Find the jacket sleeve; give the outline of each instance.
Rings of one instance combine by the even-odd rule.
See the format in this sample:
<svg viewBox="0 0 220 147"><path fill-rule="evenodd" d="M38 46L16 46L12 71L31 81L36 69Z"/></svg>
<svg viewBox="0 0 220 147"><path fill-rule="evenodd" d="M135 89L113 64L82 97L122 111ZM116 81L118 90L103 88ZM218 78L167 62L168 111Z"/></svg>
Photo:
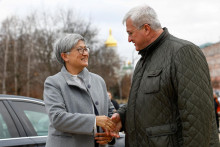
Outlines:
<svg viewBox="0 0 220 147"><path fill-rule="evenodd" d="M210 80L209 69L205 57L200 49L194 45L189 45L184 47L183 47L178 51L174 57L174 67L173 69L175 74L174 81L175 89L177 92L177 100L180 117L182 128L183 145L188 147L199 146L203 145L206 146L216 145L219 144L215 119L214 114L213 95L212 88Z"/></svg>
<svg viewBox="0 0 220 147"><path fill-rule="evenodd" d="M117 113L119 113L122 125L122 129L119 131L125 131L125 124L126 114L127 108L127 104L124 105L117 110Z"/></svg>
<svg viewBox="0 0 220 147"><path fill-rule="evenodd" d="M67 133L80 134L93 135L93 131L95 120L95 115L93 114L72 113L68 112L65 106L65 104L61 91L59 87L59 80L50 77L46 79L44 86L44 100L47 113L48 113L51 124L54 128L62 132Z"/></svg>

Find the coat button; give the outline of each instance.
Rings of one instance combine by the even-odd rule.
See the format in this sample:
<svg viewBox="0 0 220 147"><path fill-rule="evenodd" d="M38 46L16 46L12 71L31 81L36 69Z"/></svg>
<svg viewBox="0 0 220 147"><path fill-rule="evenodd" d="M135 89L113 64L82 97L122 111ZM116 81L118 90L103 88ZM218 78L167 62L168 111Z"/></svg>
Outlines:
<svg viewBox="0 0 220 147"><path fill-rule="evenodd" d="M90 88L91 88L91 85L89 83L87 87Z"/></svg>
<svg viewBox="0 0 220 147"><path fill-rule="evenodd" d="M100 103L97 101L94 103L97 105Z"/></svg>

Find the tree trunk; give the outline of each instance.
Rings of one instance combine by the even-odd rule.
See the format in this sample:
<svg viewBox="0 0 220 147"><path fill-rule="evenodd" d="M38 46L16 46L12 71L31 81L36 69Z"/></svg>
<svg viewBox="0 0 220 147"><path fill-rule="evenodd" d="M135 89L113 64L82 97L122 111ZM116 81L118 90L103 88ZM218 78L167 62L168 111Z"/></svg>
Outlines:
<svg viewBox="0 0 220 147"><path fill-rule="evenodd" d="M14 85L15 83L14 88L14 94L17 95L18 93L18 78L17 73L18 75L17 67L18 69L17 56L17 42L18 41L14 40Z"/></svg>
<svg viewBox="0 0 220 147"><path fill-rule="evenodd" d="M4 61L3 75L2 86L2 93L5 94L7 93L6 89L6 85L7 73L7 67L8 57L9 43L9 36L7 33L6 38L6 44L5 48Z"/></svg>
<svg viewBox="0 0 220 147"><path fill-rule="evenodd" d="M27 95L29 98L30 94L30 77L31 63L31 56L33 49L33 43L31 40L31 48L29 53L28 54L27 70Z"/></svg>

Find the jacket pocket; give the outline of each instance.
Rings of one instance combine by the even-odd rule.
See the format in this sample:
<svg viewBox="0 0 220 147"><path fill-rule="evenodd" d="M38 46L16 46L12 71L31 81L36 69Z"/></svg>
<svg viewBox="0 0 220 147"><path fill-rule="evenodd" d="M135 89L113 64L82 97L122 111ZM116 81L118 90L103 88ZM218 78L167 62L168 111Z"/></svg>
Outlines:
<svg viewBox="0 0 220 147"><path fill-rule="evenodd" d="M174 142L173 141L174 137L173 137L177 131L177 125L175 124L168 124L166 125L158 126L146 128L146 133L148 137L148 141L150 146L164 147L164 146L168 147L172 147L174 146Z"/></svg>
<svg viewBox="0 0 220 147"><path fill-rule="evenodd" d="M154 93L159 91L160 89L160 75L162 71L162 69L157 69L159 70L148 71L148 72L144 74L143 81L142 81L143 83L141 84L141 88L142 90L141 91L145 93Z"/></svg>

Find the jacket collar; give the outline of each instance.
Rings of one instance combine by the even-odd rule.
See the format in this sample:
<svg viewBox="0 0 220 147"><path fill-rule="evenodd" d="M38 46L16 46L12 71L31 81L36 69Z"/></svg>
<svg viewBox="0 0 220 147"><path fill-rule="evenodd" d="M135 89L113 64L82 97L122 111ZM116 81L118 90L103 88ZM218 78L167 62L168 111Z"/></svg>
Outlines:
<svg viewBox="0 0 220 147"><path fill-rule="evenodd" d="M72 77L72 76L66 69L64 65L61 70L61 73L65 79L68 85L76 86L82 88L80 89L85 89L82 87L76 82L75 81ZM86 87L90 87L90 79L89 72L85 67L77 76L84 82Z"/></svg>
<svg viewBox="0 0 220 147"><path fill-rule="evenodd" d="M163 28L164 31L163 32L157 39L145 48L141 50L140 50L138 54L140 54L141 55L143 59L145 59L147 55L160 45L165 39L169 34L168 29L167 28Z"/></svg>

